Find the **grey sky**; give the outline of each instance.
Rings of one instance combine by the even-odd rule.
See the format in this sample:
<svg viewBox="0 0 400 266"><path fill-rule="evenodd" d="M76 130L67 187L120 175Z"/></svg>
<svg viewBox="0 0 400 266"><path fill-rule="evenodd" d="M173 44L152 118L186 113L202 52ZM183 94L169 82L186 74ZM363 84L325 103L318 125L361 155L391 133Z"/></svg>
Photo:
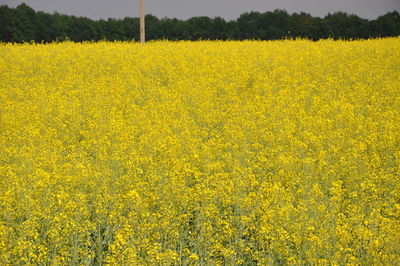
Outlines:
<svg viewBox="0 0 400 266"><path fill-rule="evenodd" d="M330 12L343 11L354 14L364 18L373 19L390 11L396 10L400 12L400 0L145 0L145 6L146 12L155 15L160 18L164 17L185 19L195 16L207 16L212 17L219 16L229 20L235 19L241 14L247 11L271 11L278 8L285 9L290 13L303 11L311 14L315 16L324 16ZM139 0L20 0L0 0L0 5L6 4L12 8L23 2L35 9L52 13L56 11L60 13L88 17L94 19L118 18L122 18L127 16L136 17L139 15Z"/></svg>

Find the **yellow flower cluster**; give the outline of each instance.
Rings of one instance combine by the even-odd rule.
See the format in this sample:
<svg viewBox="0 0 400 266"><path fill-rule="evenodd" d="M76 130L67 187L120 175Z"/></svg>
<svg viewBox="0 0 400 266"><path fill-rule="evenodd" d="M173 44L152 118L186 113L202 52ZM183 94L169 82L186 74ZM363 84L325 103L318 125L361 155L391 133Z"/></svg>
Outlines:
<svg viewBox="0 0 400 266"><path fill-rule="evenodd" d="M350 264L379 265L400 264L400 37L352 42L327 40L316 42L304 40L225 42L153 42L145 45L123 42L28 44L0 44L0 264L47 264L98 265L102 264L145 265L248 265L283 264L338 265Z"/></svg>

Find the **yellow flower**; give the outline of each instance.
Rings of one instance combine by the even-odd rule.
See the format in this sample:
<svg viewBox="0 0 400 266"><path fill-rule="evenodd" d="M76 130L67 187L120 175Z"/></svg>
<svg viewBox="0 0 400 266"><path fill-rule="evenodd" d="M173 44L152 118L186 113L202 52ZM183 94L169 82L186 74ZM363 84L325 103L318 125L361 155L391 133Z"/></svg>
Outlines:
<svg viewBox="0 0 400 266"><path fill-rule="evenodd" d="M26 44L0 44L0 264L147 265L237 265L313 264L318 265L400 265L399 243L400 139L400 60L400 37L351 42L328 40L313 42L307 40L251 41L151 42L145 46L130 42Z"/></svg>

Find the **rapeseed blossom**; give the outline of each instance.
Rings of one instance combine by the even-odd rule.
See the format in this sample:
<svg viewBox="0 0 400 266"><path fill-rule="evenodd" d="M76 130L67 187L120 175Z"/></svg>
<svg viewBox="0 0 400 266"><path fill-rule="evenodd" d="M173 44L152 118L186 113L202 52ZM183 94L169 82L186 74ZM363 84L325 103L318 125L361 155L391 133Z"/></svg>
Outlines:
<svg viewBox="0 0 400 266"><path fill-rule="evenodd" d="M0 44L0 264L56 264L189 265L342 264L393 265L400 263L400 37L350 42L327 40L315 42L305 40L222 42L152 42L145 45L123 42L28 44Z"/></svg>

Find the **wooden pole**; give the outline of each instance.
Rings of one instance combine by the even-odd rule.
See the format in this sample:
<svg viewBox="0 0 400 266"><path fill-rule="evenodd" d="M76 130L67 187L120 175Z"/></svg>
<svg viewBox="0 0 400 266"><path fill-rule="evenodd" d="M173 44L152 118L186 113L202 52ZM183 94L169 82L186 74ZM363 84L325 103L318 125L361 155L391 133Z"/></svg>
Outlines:
<svg viewBox="0 0 400 266"><path fill-rule="evenodd" d="M140 40L143 45L145 42L145 19L144 4L144 0L140 0Z"/></svg>

